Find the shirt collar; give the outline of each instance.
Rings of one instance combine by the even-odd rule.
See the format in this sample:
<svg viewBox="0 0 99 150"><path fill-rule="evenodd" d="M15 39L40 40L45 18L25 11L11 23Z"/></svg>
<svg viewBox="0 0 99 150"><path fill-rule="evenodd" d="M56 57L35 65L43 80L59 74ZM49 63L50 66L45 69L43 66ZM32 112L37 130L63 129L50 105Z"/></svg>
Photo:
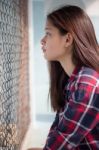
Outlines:
<svg viewBox="0 0 99 150"><path fill-rule="evenodd" d="M80 65L77 65L74 69L71 75L68 80L68 82L70 82L74 80L75 78L76 76L77 78L77 75L81 67Z"/></svg>

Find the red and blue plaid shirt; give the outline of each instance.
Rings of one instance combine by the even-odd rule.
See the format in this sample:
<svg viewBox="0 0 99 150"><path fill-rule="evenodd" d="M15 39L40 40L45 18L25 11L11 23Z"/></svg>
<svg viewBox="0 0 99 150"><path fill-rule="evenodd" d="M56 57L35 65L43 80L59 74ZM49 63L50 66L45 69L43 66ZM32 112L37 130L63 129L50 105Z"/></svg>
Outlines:
<svg viewBox="0 0 99 150"><path fill-rule="evenodd" d="M66 103L61 111L56 113L56 116L54 121L51 127L44 147L43 150L99 150L99 73L92 69L87 67L81 66L83 67L76 67L73 72L68 81L64 89L65 99Z"/></svg>

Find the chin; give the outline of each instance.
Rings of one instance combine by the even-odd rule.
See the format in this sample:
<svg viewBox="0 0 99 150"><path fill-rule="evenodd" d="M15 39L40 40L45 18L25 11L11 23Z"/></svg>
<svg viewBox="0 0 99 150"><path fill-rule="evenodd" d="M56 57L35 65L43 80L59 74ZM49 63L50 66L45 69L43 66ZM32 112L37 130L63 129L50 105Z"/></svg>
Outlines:
<svg viewBox="0 0 99 150"><path fill-rule="evenodd" d="M46 55L44 55L44 58L48 61L57 61L55 58L49 57Z"/></svg>

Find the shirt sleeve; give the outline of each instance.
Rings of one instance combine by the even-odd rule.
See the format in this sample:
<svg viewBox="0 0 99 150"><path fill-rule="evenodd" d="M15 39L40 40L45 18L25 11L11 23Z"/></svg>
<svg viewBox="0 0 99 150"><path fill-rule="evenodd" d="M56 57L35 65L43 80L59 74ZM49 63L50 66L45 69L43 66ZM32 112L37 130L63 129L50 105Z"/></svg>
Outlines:
<svg viewBox="0 0 99 150"><path fill-rule="evenodd" d="M99 120L99 87L97 91L96 88L97 90L96 86L92 86L88 84L80 83L76 85L74 92L72 92L68 102L65 107L64 110L63 114L61 114L61 117L59 123L55 129L51 132L49 132L47 140L44 148L42 149L45 150L72 150L79 145L80 141L93 129Z"/></svg>

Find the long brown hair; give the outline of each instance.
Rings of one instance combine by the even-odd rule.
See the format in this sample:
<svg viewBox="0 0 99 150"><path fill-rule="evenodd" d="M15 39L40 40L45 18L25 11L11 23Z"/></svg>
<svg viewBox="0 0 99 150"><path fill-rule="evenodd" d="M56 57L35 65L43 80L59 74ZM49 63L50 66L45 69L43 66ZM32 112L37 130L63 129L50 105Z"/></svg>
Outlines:
<svg viewBox="0 0 99 150"><path fill-rule="evenodd" d="M90 19L86 13L80 8L77 6L72 6L68 5L70 6L64 6L56 10L55 10L47 15L47 19L57 28L58 28L61 34L63 35L67 33L68 32L72 33L74 41L72 42L74 43L73 56L72 58L74 63L77 65L78 63L81 65L93 68L95 70L99 71L99 51L98 42L97 42L95 33L94 28ZM54 111L58 111L59 109L63 107L64 103L63 91L64 83L66 84L68 77L61 66L59 62L53 61L49 61L48 63L49 67L50 77L50 90L49 92L51 100L51 105Z"/></svg>

